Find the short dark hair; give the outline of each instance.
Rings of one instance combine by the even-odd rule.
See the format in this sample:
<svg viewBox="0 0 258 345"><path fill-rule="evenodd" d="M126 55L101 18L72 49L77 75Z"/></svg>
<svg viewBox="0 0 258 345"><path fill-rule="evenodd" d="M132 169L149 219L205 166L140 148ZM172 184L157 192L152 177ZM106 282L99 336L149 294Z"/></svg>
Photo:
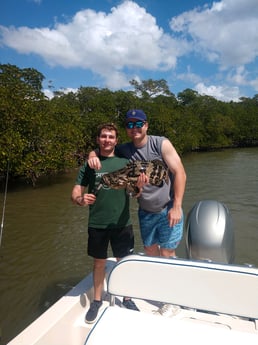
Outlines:
<svg viewBox="0 0 258 345"><path fill-rule="evenodd" d="M116 135L117 138L118 136L118 130L115 124L113 123L104 123L106 124L99 125L97 131L97 135L99 138L103 129L111 130L115 131Z"/></svg>

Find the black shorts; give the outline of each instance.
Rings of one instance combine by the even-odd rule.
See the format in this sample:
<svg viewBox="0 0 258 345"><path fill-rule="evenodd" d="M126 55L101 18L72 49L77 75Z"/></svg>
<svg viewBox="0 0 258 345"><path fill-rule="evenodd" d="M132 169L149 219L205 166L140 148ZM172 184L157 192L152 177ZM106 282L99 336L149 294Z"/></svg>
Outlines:
<svg viewBox="0 0 258 345"><path fill-rule="evenodd" d="M88 228L88 255L100 259L106 259L108 256L108 246L110 242L114 258L121 258L125 256L133 253L134 247L134 238L133 229L132 225L121 228L113 229L104 229Z"/></svg>

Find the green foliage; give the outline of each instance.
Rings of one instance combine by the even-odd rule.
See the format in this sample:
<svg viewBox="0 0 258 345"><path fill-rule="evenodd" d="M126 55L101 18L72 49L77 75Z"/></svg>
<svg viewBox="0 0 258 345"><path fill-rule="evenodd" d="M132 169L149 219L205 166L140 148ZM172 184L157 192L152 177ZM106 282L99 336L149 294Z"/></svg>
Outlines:
<svg viewBox="0 0 258 345"><path fill-rule="evenodd" d="M193 150L205 150L235 146L258 145L258 94L251 99L243 98L237 103L233 102L227 103L219 101L209 96L201 96L195 91L187 89L179 93L177 97L170 91L165 80L148 80L140 82L132 80L133 91L113 91L91 87L80 87L76 93L55 92L54 97L50 99L46 98L42 90L42 84L44 77L41 73L32 68L22 69L9 64L0 66L0 176L5 177L8 162L10 162L10 177L25 177L34 185L39 177L58 173L78 166L86 159L87 153L96 147L96 133L98 125L105 122L114 122L118 126L120 143L128 140L124 126L124 116L129 109L136 108L143 109L148 116L150 134L165 136L170 139L180 154Z"/></svg>
<svg viewBox="0 0 258 345"><path fill-rule="evenodd" d="M1 118L0 133L0 143L1 147L0 156L0 174L4 177L8 160L10 163L10 177L24 177L31 181L34 186L39 176L53 174L75 165L75 159L77 152L77 140L81 135L78 124L78 117L79 111L75 112L73 104L53 102L47 100L41 90L42 85L43 75L32 69L19 70L16 66L4 65L0 65L0 114Z"/></svg>
<svg viewBox="0 0 258 345"><path fill-rule="evenodd" d="M168 96L173 96L173 95L170 91L166 81L164 79L158 80L154 80L150 79L142 81L141 83L133 79L130 83L135 89L135 94L141 98L145 100L150 100L154 97L158 97L159 95Z"/></svg>

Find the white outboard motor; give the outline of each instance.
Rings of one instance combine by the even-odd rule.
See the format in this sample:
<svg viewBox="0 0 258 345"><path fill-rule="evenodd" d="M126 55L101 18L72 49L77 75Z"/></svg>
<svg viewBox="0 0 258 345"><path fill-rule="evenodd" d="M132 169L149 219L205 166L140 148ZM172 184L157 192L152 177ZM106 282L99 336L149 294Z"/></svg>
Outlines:
<svg viewBox="0 0 258 345"><path fill-rule="evenodd" d="M205 201L200 201L195 204L188 214L186 221L186 247L188 258L196 260L208 260L223 263L232 263L234 259L234 235L232 221L228 208L225 205L213 200L203 200Z"/></svg>

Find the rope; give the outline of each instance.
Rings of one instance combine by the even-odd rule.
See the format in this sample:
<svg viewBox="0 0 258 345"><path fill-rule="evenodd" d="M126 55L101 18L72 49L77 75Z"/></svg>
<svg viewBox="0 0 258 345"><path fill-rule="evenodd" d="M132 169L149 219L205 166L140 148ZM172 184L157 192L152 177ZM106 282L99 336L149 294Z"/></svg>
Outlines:
<svg viewBox="0 0 258 345"><path fill-rule="evenodd" d="M8 161L6 177L5 186L4 194L4 198L2 214L1 228L0 233L0 246L1 248L2 239L4 224L5 210L6 206L7 192L8 183L9 173L9 159Z"/></svg>

